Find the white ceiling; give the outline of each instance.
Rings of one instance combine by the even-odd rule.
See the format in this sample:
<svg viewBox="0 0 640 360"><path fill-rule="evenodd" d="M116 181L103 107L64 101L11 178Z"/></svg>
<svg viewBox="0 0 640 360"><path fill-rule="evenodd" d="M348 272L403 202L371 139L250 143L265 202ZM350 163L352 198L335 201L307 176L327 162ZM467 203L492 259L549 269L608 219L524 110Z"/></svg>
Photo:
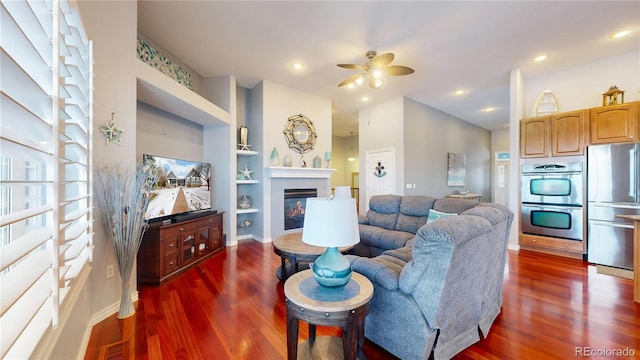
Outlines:
<svg viewBox="0 0 640 360"><path fill-rule="evenodd" d="M239 86L252 88L263 79L333 100L333 135L344 136L358 133L358 109L395 98L405 96L490 130L506 127L509 121L509 71L520 68L524 77L535 77L622 54L640 50L640 1L464 1L382 2L360 1L341 2L241 1L155 1L138 1L138 30L175 55L204 77L234 75ZM394 65L405 65L417 70L413 75L388 78L381 89L374 90L365 86L354 89L338 88L337 83L357 72L337 67L338 63L364 64L367 50L395 53ZM617 40L610 40L608 35L622 29L632 29L631 35ZM549 60L533 64L531 58L546 53ZM295 73L289 65L300 61L306 68ZM454 96L453 92L461 87L468 92L461 96ZM367 104L359 99L365 94L371 98ZM493 112L481 111L489 106L498 108Z"/></svg>

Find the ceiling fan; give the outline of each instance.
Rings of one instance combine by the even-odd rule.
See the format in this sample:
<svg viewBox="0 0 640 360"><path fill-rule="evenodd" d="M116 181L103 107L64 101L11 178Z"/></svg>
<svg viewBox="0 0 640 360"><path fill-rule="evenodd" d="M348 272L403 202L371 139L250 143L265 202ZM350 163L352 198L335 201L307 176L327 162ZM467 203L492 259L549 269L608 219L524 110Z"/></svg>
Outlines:
<svg viewBox="0 0 640 360"><path fill-rule="evenodd" d="M369 51L365 54L368 60L364 65L348 64L337 64L338 67L361 71L361 73L351 76L339 83L337 87L347 86L352 87L356 85L362 85L366 77L368 77L369 87L376 89L382 86L382 79L383 75L398 76L411 74L415 72L414 69L405 66L393 65L389 65L394 59L394 53L385 53L378 56L376 51Z"/></svg>

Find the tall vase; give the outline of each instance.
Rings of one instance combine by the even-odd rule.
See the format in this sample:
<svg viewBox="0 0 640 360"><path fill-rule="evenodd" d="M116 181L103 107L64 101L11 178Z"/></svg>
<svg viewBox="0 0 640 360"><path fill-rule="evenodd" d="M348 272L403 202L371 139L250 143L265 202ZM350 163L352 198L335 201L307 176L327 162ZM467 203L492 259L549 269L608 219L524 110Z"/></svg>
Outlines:
<svg viewBox="0 0 640 360"><path fill-rule="evenodd" d="M280 164L279 155L277 149L274 147L271 153L270 158L270 165L273 166L279 166Z"/></svg>
<svg viewBox="0 0 640 360"><path fill-rule="evenodd" d="M121 297L120 306L117 318L122 319L127 318L135 314L135 309L131 298L130 285L129 279L126 279L126 283L123 278L123 282L121 290Z"/></svg>

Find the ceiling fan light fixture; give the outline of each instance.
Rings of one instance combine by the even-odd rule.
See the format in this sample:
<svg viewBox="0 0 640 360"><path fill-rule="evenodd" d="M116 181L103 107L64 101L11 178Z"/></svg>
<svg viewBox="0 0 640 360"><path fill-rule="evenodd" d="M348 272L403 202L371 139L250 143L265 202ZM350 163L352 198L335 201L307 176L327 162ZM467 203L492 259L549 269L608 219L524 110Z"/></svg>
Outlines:
<svg viewBox="0 0 640 360"><path fill-rule="evenodd" d="M369 51L365 54L368 60L368 61L362 65L354 64L337 64L338 67L351 70L359 70L361 73L349 77L338 84L338 87L347 86L354 82L361 86L367 79L370 88L376 89L380 88L383 84L382 78L386 76L399 76L413 74L415 71L411 68L405 66L389 65L394 59L394 53L386 53L378 55L376 51Z"/></svg>
<svg viewBox="0 0 640 360"><path fill-rule="evenodd" d="M346 86L351 89L355 88L356 84L354 83L350 83Z"/></svg>

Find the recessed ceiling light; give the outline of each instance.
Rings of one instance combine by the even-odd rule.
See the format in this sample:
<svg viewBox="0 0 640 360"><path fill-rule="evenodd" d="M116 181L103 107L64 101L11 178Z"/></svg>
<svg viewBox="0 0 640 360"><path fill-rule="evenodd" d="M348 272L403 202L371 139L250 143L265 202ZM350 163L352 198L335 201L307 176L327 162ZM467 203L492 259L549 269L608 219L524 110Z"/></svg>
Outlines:
<svg viewBox="0 0 640 360"><path fill-rule="evenodd" d="M295 63L290 66L295 70L299 70L298 71L303 69L303 65L300 63Z"/></svg>
<svg viewBox="0 0 640 360"><path fill-rule="evenodd" d="M486 107L486 108L482 110L485 112L491 112L496 110L496 108L494 107Z"/></svg>
<svg viewBox="0 0 640 360"><path fill-rule="evenodd" d="M612 39L616 39L621 38L629 34L630 34L631 31L629 30L624 30L611 34L610 37Z"/></svg>
<svg viewBox="0 0 640 360"><path fill-rule="evenodd" d="M361 100L364 102L368 101L369 99L369 97L367 96L362 96Z"/></svg>
<svg viewBox="0 0 640 360"><path fill-rule="evenodd" d="M456 95L461 95L465 93L466 91L462 89L458 90L457 90L453 93Z"/></svg>
<svg viewBox="0 0 640 360"><path fill-rule="evenodd" d="M534 62L538 62L546 60L549 57L546 55L538 55L540 56L536 56L533 60Z"/></svg>

